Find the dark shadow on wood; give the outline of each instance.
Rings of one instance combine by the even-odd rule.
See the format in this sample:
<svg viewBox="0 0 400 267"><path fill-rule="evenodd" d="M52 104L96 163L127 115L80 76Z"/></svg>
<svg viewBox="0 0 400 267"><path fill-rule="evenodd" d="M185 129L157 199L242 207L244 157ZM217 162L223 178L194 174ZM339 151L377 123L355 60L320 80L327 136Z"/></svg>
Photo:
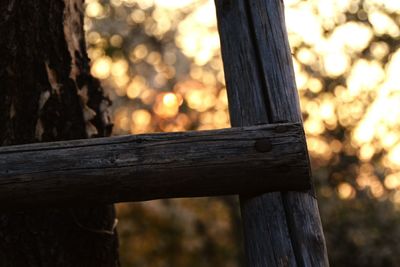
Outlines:
<svg viewBox="0 0 400 267"><path fill-rule="evenodd" d="M300 123L266 125L218 130L151 134L34 144L5 147L0 148L0 209L6 209L41 206L81 204L112 203L126 201L138 201L163 198L211 196L235 194L250 194L275 191L305 190L310 187L309 168L303 130Z"/></svg>

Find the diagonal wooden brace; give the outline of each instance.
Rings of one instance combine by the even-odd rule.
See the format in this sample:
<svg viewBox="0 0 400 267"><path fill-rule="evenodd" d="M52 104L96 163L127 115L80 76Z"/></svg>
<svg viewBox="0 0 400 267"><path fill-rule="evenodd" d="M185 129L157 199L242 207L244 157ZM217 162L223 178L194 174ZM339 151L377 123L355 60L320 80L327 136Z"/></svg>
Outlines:
<svg viewBox="0 0 400 267"><path fill-rule="evenodd" d="M0 148L0 209L17 209L41 206L61 206L75 204L87 204L110 203L178 197L188 197L211 196L231 194L251 194L275 191L298 190L306 190L310 188L310 179L309 162L303 129L300 123L286 123L224 129L220 130L149 134L47 143L21 145Z"/></svg>

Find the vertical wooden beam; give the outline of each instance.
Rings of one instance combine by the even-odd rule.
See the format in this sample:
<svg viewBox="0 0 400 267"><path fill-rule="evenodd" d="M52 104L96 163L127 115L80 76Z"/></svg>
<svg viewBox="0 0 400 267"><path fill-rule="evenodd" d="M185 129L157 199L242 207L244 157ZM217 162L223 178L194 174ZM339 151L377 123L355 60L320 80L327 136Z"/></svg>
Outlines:
<svg viewBox="0 0 400 267"><path fill-rule="evenodd" d="M284 9L282 0L215 0L217 11L218 25L221 41L221 47L228 91L229 105L232 126L246 126L266 122L271 123L284 121L301 122L301 116L291 57L284 20ZM270 193L258 196L240 196L242 217L245 237L245 247L249 267L258 266L329 266L326 248L317 203L313 191L309 192L296 192Z"/></svg>

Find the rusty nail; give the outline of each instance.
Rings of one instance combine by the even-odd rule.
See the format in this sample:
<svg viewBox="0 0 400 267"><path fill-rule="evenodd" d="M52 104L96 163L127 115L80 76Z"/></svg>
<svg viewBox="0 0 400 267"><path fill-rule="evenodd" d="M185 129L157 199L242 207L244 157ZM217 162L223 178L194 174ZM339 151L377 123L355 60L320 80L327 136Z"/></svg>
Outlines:
<svg viewBox="0 0 400 267"><path fill-rule="evenodd" d="M267 152L271 150L272 149L272 145L270 141L267 139L260 139L255 142L255 149L259 152Z"/></svg>

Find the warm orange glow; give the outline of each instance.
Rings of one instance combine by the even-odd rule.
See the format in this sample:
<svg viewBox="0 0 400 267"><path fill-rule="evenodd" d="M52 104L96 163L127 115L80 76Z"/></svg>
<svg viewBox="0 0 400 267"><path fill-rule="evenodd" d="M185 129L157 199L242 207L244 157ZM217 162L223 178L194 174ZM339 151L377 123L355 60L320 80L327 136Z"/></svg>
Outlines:
<svg viewBox="0 0 400 267"><path fill-rule="evenodd" d="M103 6L99 3L94 1L94 2L89 3L86 7L86 15L89 17L100 17L103 13Z"/></svg>
<svg viewBox="0 0 400 267"><path fill-rule="evenodd" d="M395 173L393 174L389 174L389 175L385 177L384 184L387 189L398 189L400 186L400 173Z"/></svg>
<svg viewBox="0 0 400 267"><path fill-rule="evenodd" d="M167 107L174 107L179 105L177 96L173 93L166 93L163 97L162 102L163 100L163 104Z"/></svg>
<svg viewBox="0 0 400 267"><path fill-rule="evenodd" d="M178 114L180 102L178 99L177 95L173 93L165 93L158 95L156 99L156 102L153 108L154 112L162 118L170 118L174 117Z"/></svg>
<svg viewBox="0 0 400 267"><path fill-rule="evenodd" d="M134 58L138 59L142 59L146 57L148 53L148 50L146 46L142 44L138 45L133 51L133 54Z"/></svg>
<svg viewBox="0 0 400 267"><path fill-rule="evenodd" d="M311 1L287 0L285 10L290 44L292 48L294 69L301 102L301 109L304 116L304 127L311 157L318 160L317 166L329 166L342 153L359 158L359 166L372 162L385 168L385 173L398 173L400 169L399 93L400 75L400 49L392 52L386 40L377 40L373 37L385 35L397 38L400 34L398 22L382 10L382 0L370 0L367 12L351 0L335 1ZM124 33L105 33L89 24L87 40L90 45L88 52L92 60L91 73L111 86L115 97L127 98L129 102L115 101L127 106L129 111L115 113L115 131L171 131L193 129L209 129L229 127L228 103L213 1L177 0L112 0L110 6L127 8L126 14L119 14L129 27L142 27L143 34L163 43L162 50L146 38L129 41ZM372 172L362 172L353 177L357 188L345 183L338 192L339 196L346 199L354 195L352 190L368 190L372 198L380 198L386 189L398 190L393 175L378 177ZM90 20L107 17L109 10L98 0L88 0L85 12ZM398 1L386 1L383 7L391 12L400 12ZM349 21L344 15L347 11L361 19ZM343 135L337 136L338 131L343 131ZM371 24L364 23L367 18Z"/></svg>
<svg viewBox="0 0 400 267"><path fill-rule="evenodd" d="M126 60L122 59L119 60L112 63L111 72L113 76L115 76L119 77L125 74L128 70L128 64Z"/></svg>
<svg viewBox="0 0 400 267"><path fill-rule="evenodd" d="M132 133L143 133L147 132L149 128L151 123L152 115L147 110L143 109L139 109L134 111L131 115L131 119L132 123L130 125L130 129Z"/></svg>
<svg viewBox="0 0 400 267"><path fill-rule="evenodd" d="M123 43L123 39L120 35L116 34L114 35L110 38L110 44L115 47L121 47L122 43Z"/></svg>
<svg viewBox="0 0 400 267"><path fill-rule="evenodd" d="M111 70L111 66L112 62L110 58L108 57L103 57L96 59L93 63L91 69L91 74L96 77L100 79L105 79L109 77Z"/></svg>
<svg viewBox="0 0 400 267"><path fill-rule="evenodd" d="M375 147L370 144L365 144L363 145L362 145L359 152L359 156L361 160L366 161L370 161L373 156L375 152Z"/></svg>
<svg viewBox="0 0 400 267"><path fill-rule="evenodd" d="M370 222L361 224L356 234L349 224L341 224L342 220L356 220L358 215L344 216L339 212L348 207L363 212L362 218L370 218L364 205L375 202L372 209L383 206L390 208L384 202L391 201L396 210L400 212L400 50L397 46L400 35L400 0L312 0L285 0L285 18L306 135L322 211L328 225L333 218L338 227L346 226L341 244L377 244L375 227L371 236L366 229ZM216 21L214 0L111 0L107 2L96 0L87 0L85 9L88 52L92 62L91 73L102 81L103 87L113 102L114 134L141 133L147 132L201 130L230 127L226 86ZM204 238L216 238L215 244L232 244L226 238L233 235L220 236L220 231L231 227L221 200L193 208L199 202L180 199L169 205L169 201L141 203L138 210L151 216L149 222L156 222L157 228L142 232L130 224L132 220L118 227L128 252L122 251L129 262L127 266L141 266L140 258L155 258L149 266L171 264L157 257L155 250L166 247L164 243L157 247L161 234L154 229L162 228L162 234L174 232L158 226L179 222L179 229L190 237L179 243L179 248L193 255L204 246ZM131 216L131 208L124 205L118 209L123 216ZM385 226L380 229L389 229L393 217L384 215ZM190 265L190 260L179 258L172 265ZM202 235L197 235L193 225L202 225ZM328 242L332 242L332 233L328 233ZM229 262L233 267L238 264Z"/></svg>
<svg viewBox="0 0 400 267"><path fill-rule="evenodd" d="M400 144L399 144L392 148L388 155L388 157L391 163L395 164L396 166L400 166Z"/></svg>
<svg viewBox="0 0 400 267"><path fill-rule="evenodd" d="M350 199L354 197L355 195L355 191L353 187L348 183L340 183L337 189L338 190L338 194L341 199Z"/></svg>

